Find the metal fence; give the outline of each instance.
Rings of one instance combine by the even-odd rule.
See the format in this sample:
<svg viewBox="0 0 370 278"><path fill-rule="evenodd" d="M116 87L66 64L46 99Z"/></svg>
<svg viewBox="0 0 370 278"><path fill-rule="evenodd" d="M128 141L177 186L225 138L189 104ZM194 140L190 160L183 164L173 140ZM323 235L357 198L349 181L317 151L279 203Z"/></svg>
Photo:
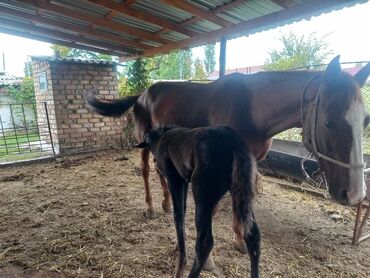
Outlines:
<svg viewBox="0 0 370 278"><path fill-rule="evenodd" d="M42 156L55 155L51 134L49 119L46 103L25 103L23 104L0 104L0 162L5 162L17 160L34 158ZM42 114L42 117L38 117L37 113Z"/></svg>

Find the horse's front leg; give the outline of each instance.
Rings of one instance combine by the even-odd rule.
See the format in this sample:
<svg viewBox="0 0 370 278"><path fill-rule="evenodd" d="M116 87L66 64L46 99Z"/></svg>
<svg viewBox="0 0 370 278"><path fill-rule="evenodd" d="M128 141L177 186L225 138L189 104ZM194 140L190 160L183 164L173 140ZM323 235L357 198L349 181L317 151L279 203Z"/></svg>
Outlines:
<svg viewBox="0 0 370 278"><path fill-rule="evenodd" d="M167 183L165 179L161 173L159 171L157 167L156 166L156 170L162 187L163 193L164 198L162 202L162 207L165 212L170 213L171 211L171 198Z"/></svg>
<svg viewBox="0 0 370 278"><path fill-rule="evenodd" d="M150 169L149 162L149 156L150 152L149 149L142 149L141 152L141 163L142 175L144 182L145 197L145 201L147 206L145 213L145 216L150 219L154 218L154 210L152 201L152 197L149 185L149 173Z"/></svg>

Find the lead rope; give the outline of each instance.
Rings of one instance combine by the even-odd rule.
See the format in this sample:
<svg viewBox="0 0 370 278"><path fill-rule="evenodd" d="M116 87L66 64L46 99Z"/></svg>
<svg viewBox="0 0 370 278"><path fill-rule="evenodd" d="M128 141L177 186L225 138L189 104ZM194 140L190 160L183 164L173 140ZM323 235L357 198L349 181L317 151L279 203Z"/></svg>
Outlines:
<svg viewBox="0 0 370 278"><path fill-rule="evenodd" d="M300 164L302 173L303 173L306 179L307 183L308 186L315 190L318 188L322 188L322 185L324 185L325 189L323 193L325 198L328 199L330 198L329 190L327 182L324 171L323 171L320 169L313 173L314 174L318 172L320 173L320 178L319 182L316 181L312 178L310 176L305 169L304 164L312 154L313 153L308 153L308 155L304 158L302 159ZM301 189L304 190L304 189L301 185Z"/></svg>

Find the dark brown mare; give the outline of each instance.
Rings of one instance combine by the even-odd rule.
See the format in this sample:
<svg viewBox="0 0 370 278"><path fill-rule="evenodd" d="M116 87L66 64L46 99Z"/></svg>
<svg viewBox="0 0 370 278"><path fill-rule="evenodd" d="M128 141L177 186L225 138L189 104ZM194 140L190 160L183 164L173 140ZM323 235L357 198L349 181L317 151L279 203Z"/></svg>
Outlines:
<svg viewBox="0 0 370 278"><path fill-rule="evenodd" d="M101 101L90 94L86 96L87 103L98 113L109 116L120 116L133 106L137 138L141 140L144 134L156 127L174 125L189 127L196 127L219 124L229 125L239 132L257 160L263 160L271 145L273 136L292 127L303 127L305 146L318 157L319 164L325 175L331 196L338 202L345 205L352 205L363 199L366 190L363 173L362 134L369 121L362 98L360 89L364 84L370 72L370 62L353 77L341 70L338 56L330 62L325 72L294 71L274 72L262 72L252 75L232 74L209 84L202 84L182 82L163 82L154 84L142 94L113 101ZM141 151L142 171L145 188L145 198L148 217L154 213L148 178L149 174L149 148ZM235 220L233 224L235 235L234 243L239 250L245 250L243 237L240 224ZM170 197L164 178L160 176L164 194L162 206L166 211L170 211Z"/></svg>

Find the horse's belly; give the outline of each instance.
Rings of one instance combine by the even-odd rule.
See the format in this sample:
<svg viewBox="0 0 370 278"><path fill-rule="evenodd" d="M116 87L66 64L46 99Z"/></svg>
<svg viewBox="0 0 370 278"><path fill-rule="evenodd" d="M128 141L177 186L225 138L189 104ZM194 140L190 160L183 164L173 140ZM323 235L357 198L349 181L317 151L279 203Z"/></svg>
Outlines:
<svg viewBox="0 0 370 278"><path fill-rule="evenodd" d="M269 139L264 141L259 141L247 142L247 144L250 150L254 156L257 162L264 160L268 152L271 147L272 143L272 138Z"/></svg>

